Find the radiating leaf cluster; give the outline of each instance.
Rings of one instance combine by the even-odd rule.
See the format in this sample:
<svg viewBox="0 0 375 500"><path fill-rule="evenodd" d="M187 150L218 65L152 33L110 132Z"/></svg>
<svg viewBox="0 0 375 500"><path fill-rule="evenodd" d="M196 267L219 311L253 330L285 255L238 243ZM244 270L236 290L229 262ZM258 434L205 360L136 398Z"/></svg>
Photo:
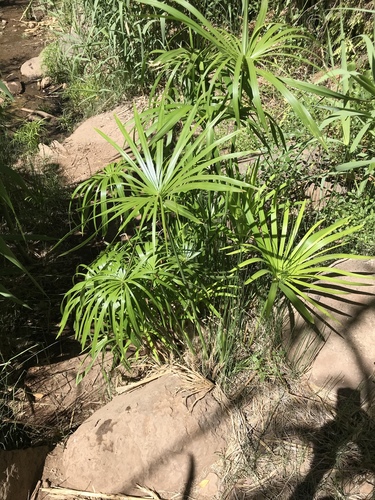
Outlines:
<svg viewBox="0 0 375 500"><path fill-rule="evenodd" d="M332 314L314 298L314 294L338 294L360 276L331 266L339 258L363 258L338 251L360 226L351 227L349 217L327 225L323 219L313 223L306 230L308 202L285 201L283 182L275 189L269 187L262 172L262 157L269 141L286 146L284 134L267 107L266 96L275 91L283 98L311 136L325 144L322 131L300 98L301 92L324 98L345 100L346 96L325 87L294 79L281 73L277 61L297 59L306 62L299 49L304 36L297 29L278 24L267 24L267 0L262 0L256 22L249 26L247 0L243 2L243 23L241 36L216 27L186 0L136 0L137 4L151 7L161 12L155 16L167 27L169 21L181 24L186 36L181 47L159 51L153 65L159 73L151 95L149 110L139 112L134 108L133 122L124 124L115 118L124 139L121 145L99 131L118 153L120 162L109 165L76 188L72 205L78 208L81 229L87 240L101 232L108 247L95 262L81 268L74 285L64 298L61 332L73 316L75 333L83 348L89 348L94 357L109 346L125 362L130 345L138 350L144 345L156 357L164 350L179 350L182 342L194 350L196 336L206 357L207 349L203 329L211 317L221 320L231 314L223 303L244 303L238 297L252 297L255 282L261 282L265 294L264 315L270 315L275 305L284 299L292 304L308 322L313 323L315 311L326 316ZM252 131L259 150L244 151L237 147L236 140L244 128ZM227 342L225 329L219 328L216 339L221 361L228 358L225 352L233 343ZM246 169L238 163L241 158L248 162ZM160 83L166 86L159 94ZM230 131L221 131L224 124Z"/></svg>

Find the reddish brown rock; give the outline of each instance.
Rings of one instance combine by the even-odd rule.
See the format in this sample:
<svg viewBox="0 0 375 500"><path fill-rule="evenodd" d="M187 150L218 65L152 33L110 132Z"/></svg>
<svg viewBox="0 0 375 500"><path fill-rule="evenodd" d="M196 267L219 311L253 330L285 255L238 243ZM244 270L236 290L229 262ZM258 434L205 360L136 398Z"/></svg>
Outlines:
<svg viewBox="0 0 375 500"><path fill-rule="evenodd" d="M118 396L103 408L93 414L69 439L63 458L66 480L63 484L72 488L107 493L116 493L137 494L136 484L152 489L160 493L163 498L170 498L179 493L192 491L192 485L197 484L206 478L210 471L210 466L219 459L219 453L225 449L228 432L226 413L210 393L199 399L200 395L189 397L189 393L180 393L181 379L176 375L168 375L151 382L133 392Z"/></svg>

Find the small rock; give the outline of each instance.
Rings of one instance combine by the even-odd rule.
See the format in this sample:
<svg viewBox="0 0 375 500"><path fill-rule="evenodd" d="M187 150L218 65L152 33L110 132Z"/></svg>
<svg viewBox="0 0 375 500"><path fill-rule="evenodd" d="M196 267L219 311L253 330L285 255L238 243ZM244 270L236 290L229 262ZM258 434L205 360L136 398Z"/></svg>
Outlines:
<svg viewBox="0 0 375 500"><path fill-rule="evenodd" d="M4 19L2 19L0 24L0 28L3 28L4 29L7 23L8 22Z"/></svg>
<svg viewBox="0 0 375 500"><path fill-rule="evenodd" d="M47 77L42 78L39 85L41 90L42 90L48 87L52 84L52 81L51 77L47 76Z"/></svg>
<svg viewBox="0 0 375 500"><path fill-rule="evenodd" d="M37 23L32 21L28 23L28 28L29 28L31 29L36 27L37 25Z"/></svg>
<svg viewBox="0 0 375 500"><path fill-rule="evenodd" d="M38 144L38 156L43 159L47 159L53 161L58 161L59 157L59 155L65 155L67 154L67 150L65 149L63 145L56 140L53 140L49 146L45 144L41 143Z"/></svg>
<svg viewBox="0 0 375 500"><path fill-rule="evenodd" d="M38 79L43 77L42 60L41 56L37 56L27 61L22 65L20 70L22 75L29 79Z"/></svg>
<svg viewBox="0 0 375 500"><path fill-rule="evenodd" d="M59 142L57 140L53 140L50 145L51 148L56 152L62 154L68 154L68 152L64 146Z"/></svg>
<svg viewBox="0 0 375 500"><path fill-rule="evenodd" d="M44 159L48 158L49 159L53 157L54 157L54 153L51 148L47 145L42 143L39 143L38 146L39 156Z"/></svg>
<svg viewBox="0 0 375 500"><path fill-rule="evenodd" d="M14 96L22 93L23 91L23 87L21 82L20 81L14 80L15 81L4 82L10 93Z"/></svg>
<svg viewBox="0 0 375 500"><path fill-rule="evenodd" d="M41 9L33 9L33 14L32 16L35 21L40 22L44 17L44 11Z"/></svg>

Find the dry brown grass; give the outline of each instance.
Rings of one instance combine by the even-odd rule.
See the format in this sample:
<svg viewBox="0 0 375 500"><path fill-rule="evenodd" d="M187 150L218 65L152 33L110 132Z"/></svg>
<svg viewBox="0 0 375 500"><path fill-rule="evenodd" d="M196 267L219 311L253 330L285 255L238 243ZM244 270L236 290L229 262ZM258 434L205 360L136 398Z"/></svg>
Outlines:
<svg viewBox="0 0 375 500"><path fill-rule="evenodd" d="M375 480L373 463L374 427L370 416L362 410L358 411L359 418L346 426L341 424L334 406L314 392L309 387L303 380L288 385L273 382L262 382L255 380L249 388L240 408L232 414L234 437L226 455L225 469L222 473L225 485L224 500L257 500L263 499L276 500L349 499L353 500L372 498ZM303 483L308 477L312 486L313 494L297 492L297 487ZM320 474L320 468L324 473Z"/></svg>

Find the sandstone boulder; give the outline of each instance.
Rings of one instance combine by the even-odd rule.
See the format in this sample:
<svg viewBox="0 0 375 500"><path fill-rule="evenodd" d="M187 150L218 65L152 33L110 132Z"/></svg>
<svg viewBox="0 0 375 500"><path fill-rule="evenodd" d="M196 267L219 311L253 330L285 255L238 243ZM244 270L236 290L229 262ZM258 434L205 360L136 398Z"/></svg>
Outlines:
<svg viewBox="0 0 375 500"><path fill-rule="evenodd" d="M118 493L137 494L136 484L158 491L164 498L180 498L180 494L187 498L194 486L202 482L206 484L212 464L218 461L220 452L224 451L228 434L228 422L226 412L211 394L188 392L180 392L182 381L179 375L174 374L161 377L131 392L117 396L108 404L92 415L69 439L63 457L65 476L64 485L75 489L112 494Z"/></svg>
<svg viewBox="0 0 375 500"><path fill-rule="evenodd" d="M124 138L113 116L117 115L130 134L134 125L127 123L134 115L133 107L133 103L126 103L125 105L119 106L112 111L97 115L86 120L78 126L71 136L65 139L61 146L60 150L52 147L54 154L49 156L53 156L52 161L58 163L63 171L68 182L75 183L83 181L101 170L110 163L118 161L120 158L113 146L96 131L98 128L120 146L124 146ZM137 108L141 109L145 106L144 99L140 98L137 102ZM45 156L42 151L42 156Z"/></svg>

